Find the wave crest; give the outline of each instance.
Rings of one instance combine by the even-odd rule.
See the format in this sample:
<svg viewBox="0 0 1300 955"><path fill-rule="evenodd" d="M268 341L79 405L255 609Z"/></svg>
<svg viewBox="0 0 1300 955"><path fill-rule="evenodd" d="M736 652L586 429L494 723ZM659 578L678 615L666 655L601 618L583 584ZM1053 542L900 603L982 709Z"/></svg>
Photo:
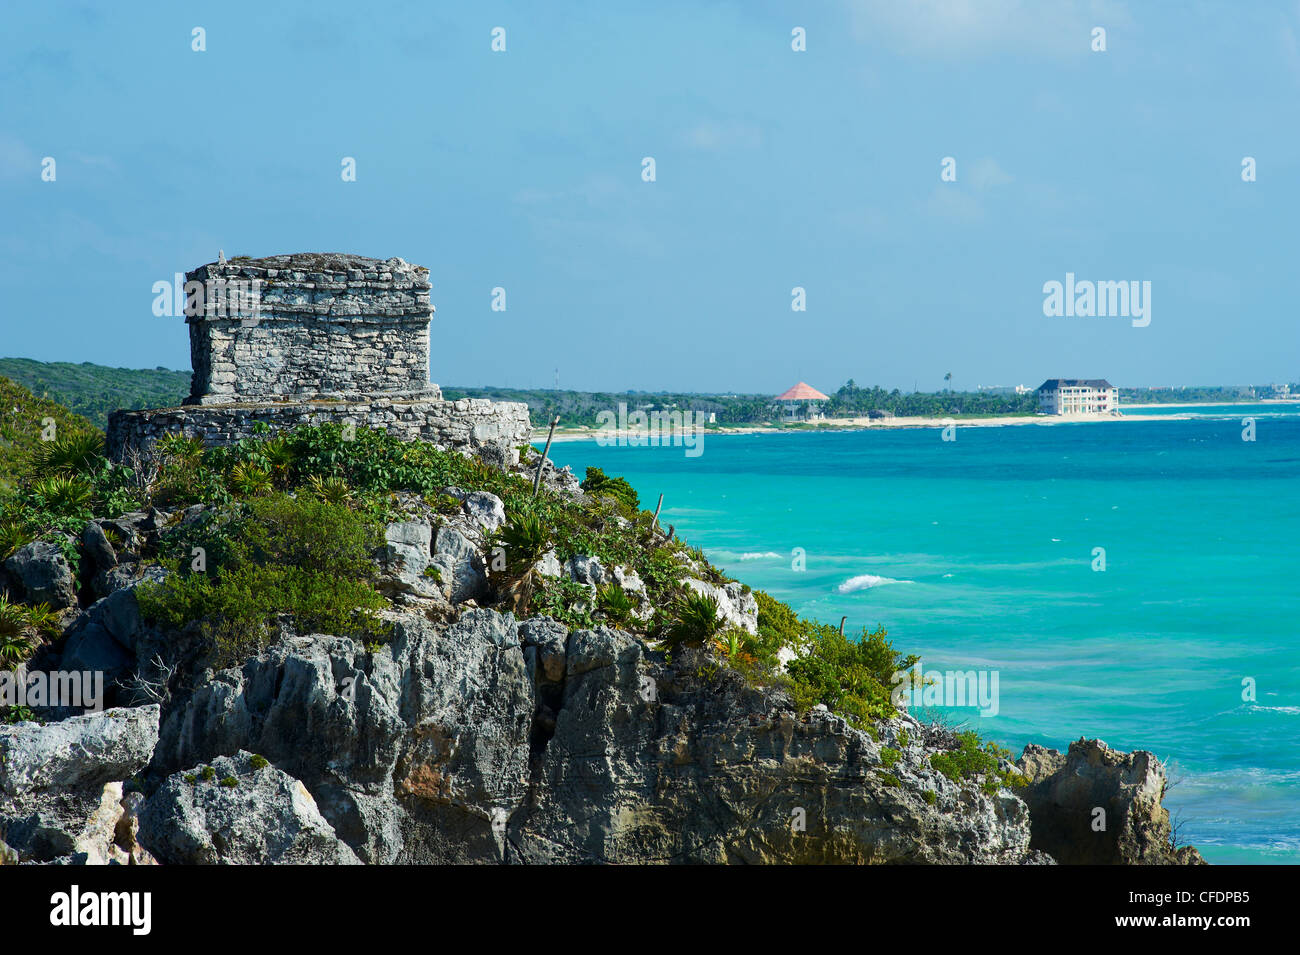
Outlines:
<svg viewBox="0 0 1300 955"><path fill-rule="evenodd" d="M845 594L889 584L909 584L915 581L902 580L870 574L861 574L848 579L837 586L837 593Z"/></svg>

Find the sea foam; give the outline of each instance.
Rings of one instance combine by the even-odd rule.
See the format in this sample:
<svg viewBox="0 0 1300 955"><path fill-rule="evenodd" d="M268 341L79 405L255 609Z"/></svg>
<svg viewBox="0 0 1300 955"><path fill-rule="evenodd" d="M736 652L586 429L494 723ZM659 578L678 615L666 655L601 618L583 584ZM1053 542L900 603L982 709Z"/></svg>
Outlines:
<svg viewBox="0 0 1300 955"><path fill-rule="evenodd" d="M869 574L862 574L850 578L837 586L837 593L846 594L887 584L912 583L915 581L897 579Z"/></svg>

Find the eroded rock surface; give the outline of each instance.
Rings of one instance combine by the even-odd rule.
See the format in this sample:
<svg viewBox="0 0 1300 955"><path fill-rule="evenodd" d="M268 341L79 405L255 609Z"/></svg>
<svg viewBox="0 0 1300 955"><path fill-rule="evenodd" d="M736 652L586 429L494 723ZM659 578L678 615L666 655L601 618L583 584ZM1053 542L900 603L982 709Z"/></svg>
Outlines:
<svg viewBox="0 0 1300 955"><path fill-rule="evenodd" d="M1030 781L1020 795L1030 810L1032 822L1032 848L1046 852L1063 864L1205 864L1199 853L1192 847L1173 848L1169 812L1161 804L1168 780L1163 764L1149 751L1120 752L1109 748L1102 740L1081 739L1070 744L1067 754L1033 744L1027 746L1016 766Z"/></svg>

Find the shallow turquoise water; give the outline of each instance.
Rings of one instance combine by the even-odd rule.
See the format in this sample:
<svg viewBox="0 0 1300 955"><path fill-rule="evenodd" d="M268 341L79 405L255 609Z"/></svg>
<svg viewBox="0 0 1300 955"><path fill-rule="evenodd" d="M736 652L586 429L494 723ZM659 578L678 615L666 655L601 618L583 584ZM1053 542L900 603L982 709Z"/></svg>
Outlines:
<svg viewBox="0 0 1300 955"><path fill-rule="evenodd" d="M663 520L732 574L791 603L797 611L835 624L847 613L846 631L883 624L899 649L921 654L925 668L997 670L1000 712L987 717L968 707L945 714L1016 750L1029 740L1060 748L1084 734L1122 749L1145 748L1170 761L1173 785L1166 800L1184 837L1214 862L1300 862L1300 643L1296 621L1296 572L1300 565L1300 413L1258 418L1255 442L1243 441L1240 418L1230 417L959 429L955 442L942 442L939 429L707 436L700 456L688 458L682 448L599 447L593 440L556 444L551 457L581 475L588 464L628 477L648 507L664 491ZM1241 699L1246 677L1256 683L1256 701ZM795 548L806 552L806 570L793 569ZM1097 547L1105 548L1105 571L1093 569Z"/></svg>

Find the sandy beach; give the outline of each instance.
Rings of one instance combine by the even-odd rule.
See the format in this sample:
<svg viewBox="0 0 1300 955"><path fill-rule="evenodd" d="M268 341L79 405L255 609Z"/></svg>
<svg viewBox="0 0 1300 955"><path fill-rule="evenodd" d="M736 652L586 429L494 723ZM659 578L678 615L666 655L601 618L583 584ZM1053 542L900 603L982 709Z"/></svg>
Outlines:
<svg viewBox="0 0 1300 955"><path fill-rule="evenodd" d="M951 423L960 428L1030 425L1058 425L1084 423L1137 421L1143 422L1185 420L1192 416L1194 408L1223 406L1222 402L1185 403L1128 405L1129 408L1156 408L1169 409L1169 413L1132 415L1116 414L1044 415L1019 415L976 417L928 417L922 416L873 419L866 417L827 418L814 422L783 426L764 424L730 426L724 425L705 426L704 433L711 435L769 433L797 433L838 430L872 430L898 428L941 428ZM601 430L594 427L559 428L555 431L554 441L570 441L594 438ZM1280 399L1259 399L1241 403L1245 405L1295 405L1297 402ZM534 440L546 440L547 428L540 428L533 431ZM626 436L630 432L619 431L612 434Z"/></svg>

